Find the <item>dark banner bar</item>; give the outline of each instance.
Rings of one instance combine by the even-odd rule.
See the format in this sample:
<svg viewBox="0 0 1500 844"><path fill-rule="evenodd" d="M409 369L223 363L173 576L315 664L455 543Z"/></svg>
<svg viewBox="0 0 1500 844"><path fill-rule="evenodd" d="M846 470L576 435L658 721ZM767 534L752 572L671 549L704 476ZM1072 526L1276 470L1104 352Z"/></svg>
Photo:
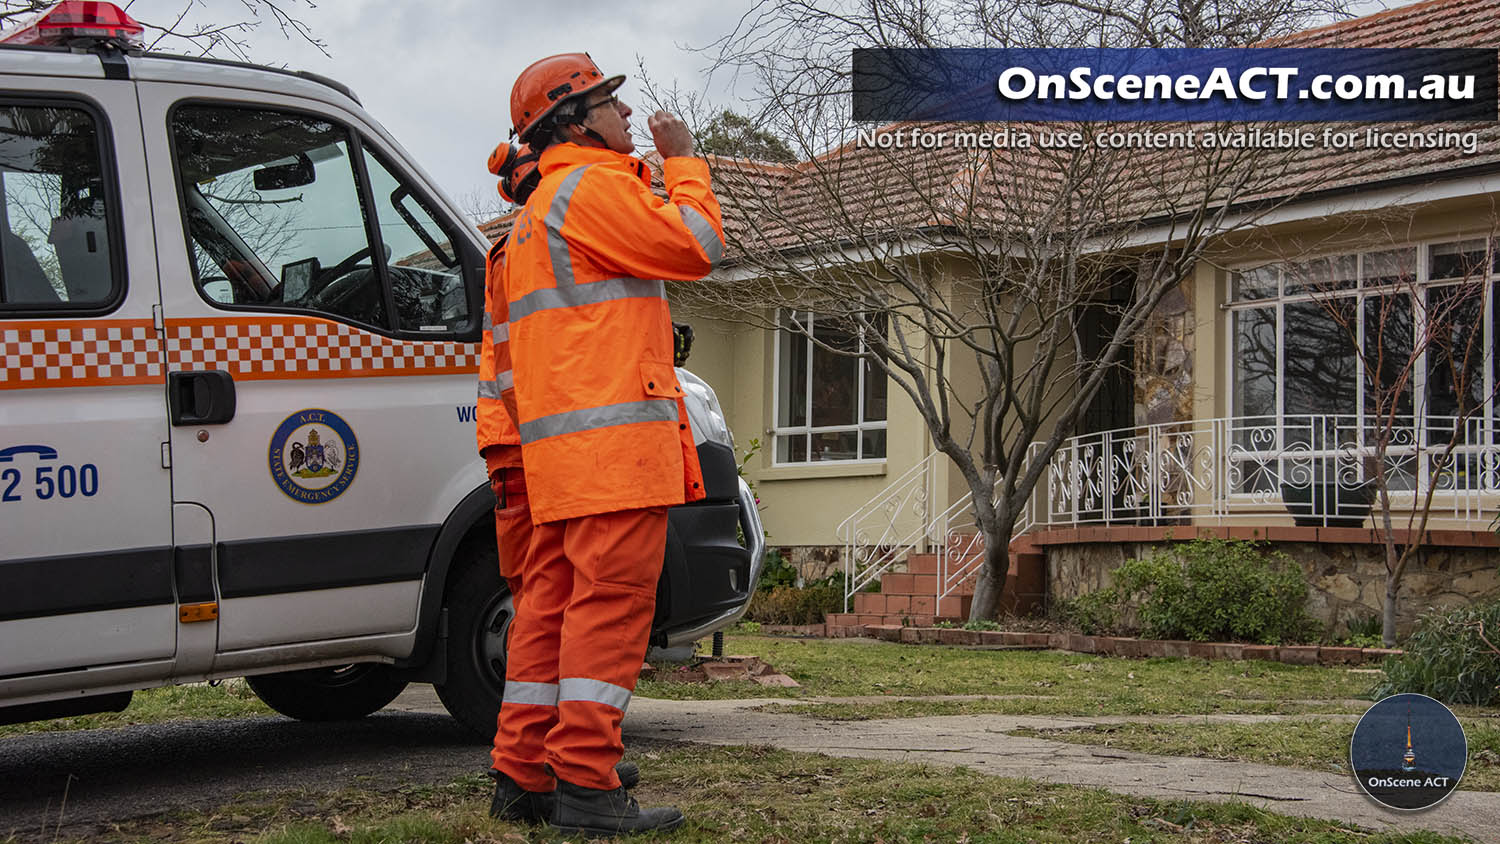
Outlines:
<svg viewBox="0 0 1500 844"><path fill-rule="evenodd" d="M1497 117L1497 51L1492 49L1360 48L1221 49L857 49L853 51L853 119L861 121L1143 121L1151 122L1336 121L1495 121Z"/></svg>

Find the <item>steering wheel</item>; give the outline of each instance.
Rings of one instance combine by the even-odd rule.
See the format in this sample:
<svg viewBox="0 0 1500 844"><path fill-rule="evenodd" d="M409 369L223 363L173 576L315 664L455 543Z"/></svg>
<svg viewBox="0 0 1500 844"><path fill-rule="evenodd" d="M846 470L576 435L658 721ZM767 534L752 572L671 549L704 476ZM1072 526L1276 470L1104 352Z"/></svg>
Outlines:
<svg viewBox="0 0 1500 844"><path fill-rule="evenodd" d="M314 305L327 305L336 304L351 294L350 285L337 283L358 268L359 263L372 255L372 249L366 246L338 262L337 264L325 270L311 283L309 293L304 297L307 302Z"/></svg>

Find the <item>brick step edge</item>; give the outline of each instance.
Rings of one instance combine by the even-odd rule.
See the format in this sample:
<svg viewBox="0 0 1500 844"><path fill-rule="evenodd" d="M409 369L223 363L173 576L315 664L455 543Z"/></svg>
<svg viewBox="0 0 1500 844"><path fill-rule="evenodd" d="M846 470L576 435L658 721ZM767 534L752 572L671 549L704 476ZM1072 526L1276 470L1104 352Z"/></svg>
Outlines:
<svg viewBox="0 0 1500 844"><path fill-rule="evenodd" d="M1368 648L1310 645L1271 645L1143 639L1062 633L1033 633L1002 631L975 631L958 628L908 627L880 624L840 625L826 624L826 636L837 638L867 637L907 644L996 645L1040 648L1103 655L1143 658L1170 657L1230 660L1265 660L1297 665L1361 665L1404 653L1401 649ZM816 635L800 631L816 629L819 625L805 625L795 635ZM774 632L774 626L762 626L762 632Z"/></svg>

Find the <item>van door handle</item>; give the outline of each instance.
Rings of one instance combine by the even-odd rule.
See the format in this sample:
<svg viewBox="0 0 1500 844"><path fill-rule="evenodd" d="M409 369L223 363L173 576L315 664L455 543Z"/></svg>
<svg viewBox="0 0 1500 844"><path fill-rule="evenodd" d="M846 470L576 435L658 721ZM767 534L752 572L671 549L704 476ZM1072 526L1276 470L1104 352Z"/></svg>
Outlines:
<svg viewBox="0 0 1500 844"><path fill-rule="evenodd" d="M233 420L236 408L236 394L233 379L229 372L221 370L173 372L168 373L168 392L170 423L175 426L222 424Z"/></svg>

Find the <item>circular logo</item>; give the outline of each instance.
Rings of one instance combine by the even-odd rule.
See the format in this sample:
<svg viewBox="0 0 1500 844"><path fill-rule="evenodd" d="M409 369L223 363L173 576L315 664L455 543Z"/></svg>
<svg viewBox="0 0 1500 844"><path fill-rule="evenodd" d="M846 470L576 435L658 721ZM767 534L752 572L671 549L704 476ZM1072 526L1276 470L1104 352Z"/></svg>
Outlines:
<svg viewBox="0 0 1500 844"><path fill-rule="evenodd" d="M307 409L291 414L277 428L270 441L268 455L271 476L278 486L289 497L305 504L322 504L337 498L351 485L358 467L359 451L357 439L349 425L338 415L323 409Z"/></svg>
<svg viewBox="0 0 1500 844"><path fill-rule="evenodd" d="M1389 809L1418 810L1429 808L1444 800L1457 786L1466 768L1467 742L1463 729L1454 714L1442 703L1425 695L1406 693L1388 697L1374 704L1360 719L1353 734L1350 753L1351 767L1361 788L1371 798Z"/></svg>

